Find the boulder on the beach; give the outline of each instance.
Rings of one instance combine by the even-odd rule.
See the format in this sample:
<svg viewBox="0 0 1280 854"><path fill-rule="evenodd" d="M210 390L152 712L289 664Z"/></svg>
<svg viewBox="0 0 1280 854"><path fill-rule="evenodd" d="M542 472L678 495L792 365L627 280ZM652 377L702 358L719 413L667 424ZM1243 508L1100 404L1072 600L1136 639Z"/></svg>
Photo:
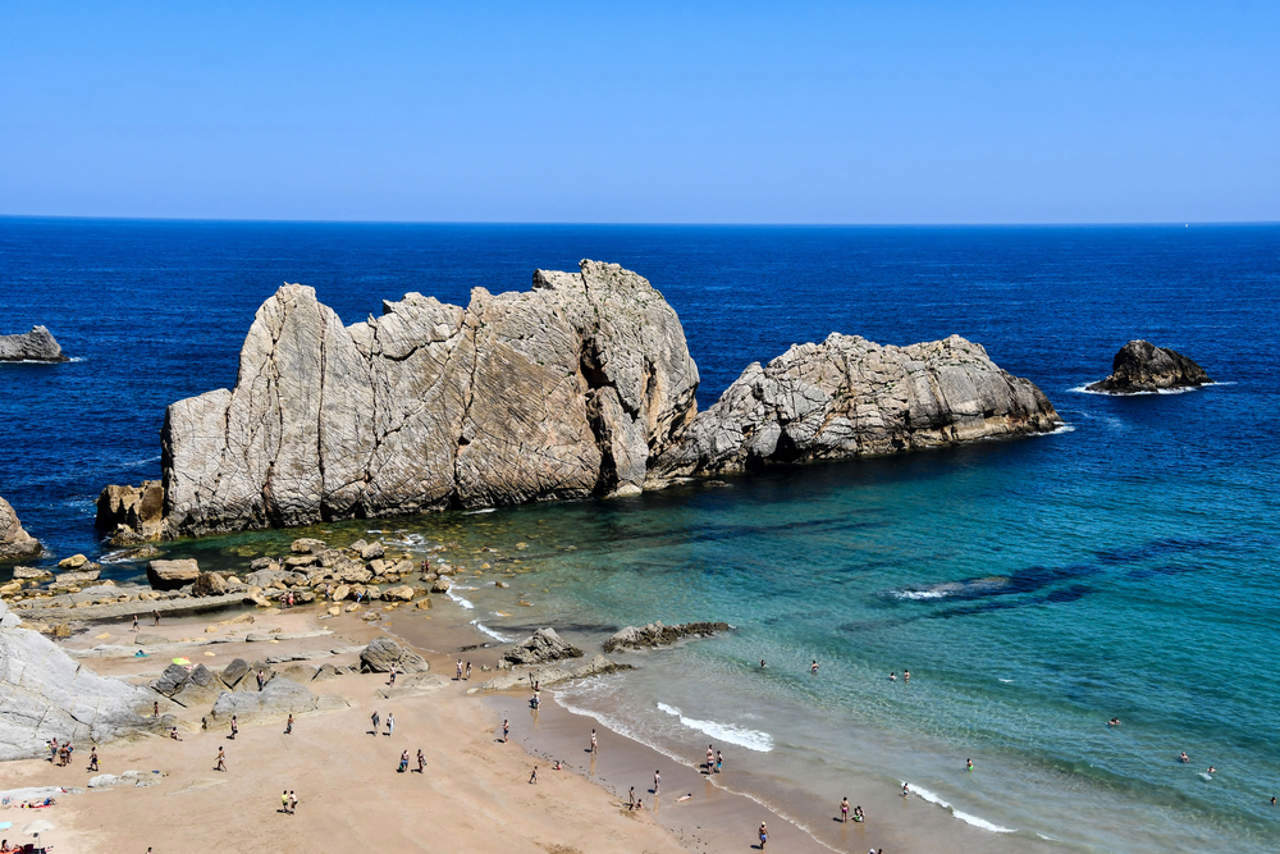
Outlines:
<svg viewBox="0 0 1280 854"><path fill-rule="evenodd" d="M25 333L0 335L0 361L22 361L56 363L69 361L58 342L44 325L34 325L30 331Z"/></svg>
<svg viewBox="0 0 1280 854"><path fill-rule="evenodd" d="M200 705L213 699L221 689L221 684L212 672L201 663L191 668L176 664L170 664L162 673L160 677L151 683L152 689L185 707Z"/></svg>
<svg viewBox="0 0 1280 854"><path fill-rule="evenodd" d="M497 666L504 669L525 665L539 665L568 658L579 658L584 656L584 651L561 638L554 628L546 627L537 630L529 637L504 651Z"/></svg>
<svg viewBox="0 0 1280 854"><path fill-rule="evenodd" d="M96 507L95 528L101 533L108 534L113 545L130 545L160 539L164 533L164 490L161 480L146 480L139 486L107 485L98 496Z"/></svg>
<svg viewBox="0 0 1280 854"><path fill-rule="evenodd" d="M84 584L98 580L101 572L101 568L91 564L94 568L62 572L57 575L51 588L56 588Z"/></svg>
<svg viewBox="0 0 1280 854"><path fill-rule="evenodd" d="M417 592L412 586L406 585L391 587L381 592L382 599L390 601L412 601Z"/></svg>
<svg viewBox="0 0 1280 854"><path fill-rule="evenodd" d="M376 637L360 654L360 671L365 672L390 672L393 667L399 672L408 673L424 672L429 670L429 663L417 653L402 647L392 639L385 637Z"/></svg>
<svg viewBox="0 0 1280 854"><path fill-rule="evenodd" d="M175 590L195 582L200 574L198 563L195 559L151 560L147 572L148 581L154 590Z"/></svg>
<svg viewBox="0 0 1280 854"><path fill-rule="evenodd" d="M26 532L13 508L4 498L0 496L0 562L19 560L38 556L43 550L40 542Z"/></svg>
<svg viewBox="0 0 1280 854"><path fill-rule="evenodd" d="M658 486L680 477L742 473L769 465L886 456L986 439L1014 437L1049 432L1064 424L1049 401L1031 381L1011 375L994 364L982 346L958 336L902 347L876 344L861 337L832 333L821 343L796 344L766 365L752 362L711 407L698 415L673 445L660 453L652 468L651 480Z"/></svg>
<svg viewBox="0 0 1280 854"><path fill-rule="evenodd" d="M219 675L219 678L228 689L235 689L249 672L250 668L248 664L244 659L236 658L228 664Z"/></svg>
<svg viewBox="0 0 1280 854"><path fill-rule="evenodd" d="M198 597L223 595L229 591L227 580L218 572L199 572L193 584L191 594Z"/></svg>
<svg viewBox="0 0 1280 854"><path fill-rule="evenodd" d="M49 739L104 742L131 730L148 728L152 723L137 712L150 706L145 691L122 681L98 675L41 634L14 625L6 603L0 601L0 761L42 755Z"/></svg>
<svg viewBox="0 0 1280 854"><path fill-rule="evenodd" d="M272 679L259 691L224 691L218 696L211 709L210 717L218 720L227 719L234 715L242 720L265 714L298 714L318 709L324 706L342 705L342 701L331 697L323 701L304 686L294 681L286 679Z"/></svg>
<svg viewBox="0 0 1280 854"><path fill-rule="evenodd" d="M384 557L385 549L382 542L376 540L372 542L362 545L358 552L363 560L368 561Z"/></svg>
<svg viewBox="0 0 1280 854"><path fill-rule="evenodd" d="M585 661L574 663L568 659L539 665L521 665L496 675L475 689L469 689L468 692L509 690L530 686L536 682L543 686L550 686L564 681L632 669L630 665L618 664L602 655L598 654Z"/></svg>
<svg viewBox="0 0 1280 854"><path fill-rule="evenodd" d="M1086 386L1087 390L1115 394L1134 394L1199 387L1212 382L1203 368L1191 359L1173 350L1156 346L1145 340L1133 340L1125 344L1113 358L1112 373L1105 379Z"/></svg>
<svg viewBox="0 0 1280 854"><path fill-rule="evenodd" d="M645 626L627 626L617 632L604 642L603 648L606 653L621 649L643 649L671 645L682 639L708 637L730 629L729 624L722 622L694 622L667 626L658 620Z"/></svg>
<svg viewBox="0 0 1280 854"><path fill-rule="evenodd" d="M113 774L100 774L90 778L87 783L88 788L99 789L121 786L144 787L154 785L160 782L165 776L164 772L154 771L127 770L117 775Z"/></svg>
<svg viewBox="0 0 1280 854"><path fill-rule="evenodd" d="M17 566L12 569L12 577L16 579L39 581L51 580L55 576L50 570L39 567Z"/></svg>

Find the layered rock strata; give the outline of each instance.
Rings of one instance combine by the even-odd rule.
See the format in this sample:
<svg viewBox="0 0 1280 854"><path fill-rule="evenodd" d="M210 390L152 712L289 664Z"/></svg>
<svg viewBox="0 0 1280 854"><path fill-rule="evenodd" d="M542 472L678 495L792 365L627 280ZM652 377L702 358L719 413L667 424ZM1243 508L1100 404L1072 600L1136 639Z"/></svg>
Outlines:
<svg viewBox="0 0 1280 854"><path fill-rule="evenodd" d="M18 560L37 556L43 551L40 542L26 532L13 508L4 498L0 497L0 562Z"/></svg>
<svg viewBox="0 0 1280 854"><path fill-rule="evenodd" d="M41 325L35 325L28 333L0 335L0 361L66 362L70 360L63 353L61 347L47 328Z"/></svg>
<svg viewBox="0 0 1280 854"><path fill-rule="evenodd" d="M824 342L795 345L766 365L751 364L712 407L698 415L676 443L661 454L650 476L659 483L673 476L729 474L753 470L771 464L883 456L992 438L1008 438L1052 431L1063 424L1050 402L1030 380L1014 377L993 363L982 346L958 336L902 347L876 344L860 337L833 333Z"/></svg>
<svg viewBox="0 0 1280 854"><path fill-rule="evenodd" d="M1191 359L1173 350L1156 346L1145 340L1132 340L1125 344L1113 358L1112 372L1106 379L1086 386L1087 390L1117 394L1136 394L1198 387L1212 382L1204 369Z"/></svg>

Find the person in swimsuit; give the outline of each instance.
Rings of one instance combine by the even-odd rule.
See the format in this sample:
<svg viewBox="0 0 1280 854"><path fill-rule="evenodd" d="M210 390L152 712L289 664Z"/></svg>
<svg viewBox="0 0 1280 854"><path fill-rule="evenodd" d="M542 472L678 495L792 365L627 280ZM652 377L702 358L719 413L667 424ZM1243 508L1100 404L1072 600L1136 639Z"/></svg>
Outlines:
<svg viewBox="0 0 1280 854"><path fill-rule="evenodd" d="M660 777L660 770L655 770L653 781L653 794L657 795L659 791L661 778Z"/></svg>
<svg viewBox="0 0 1280 854"><path fill-rule="evenodd" d="M811 661L810 672L812 674L817 674L819 670L819 666L815 658L814 660Z"/></svg>
<svg viewBox="0 0 1280 854"><path fill-rule="evenodd" d="M594 728L591 730L590 741L590 752L594 755L598 753L598 742L596 730Z"/></svg>
<svg viewBox="0 0 1280 854"><path fill-rule="evenodd" d="M723 755L721 751L717 750L716 754L715 769L715 773L719 774L722 770L723 764Z"/></svg>
<svg viewBox="0 0 1280 854"><path fill-rule="evenodd" d="M636 801L635 791L634 786L631 786L629 790L628 801L628 810L634 810Z"/></svg>
<svg viewBox="0 0 1280 854"><path fill-rule="evenodd" d="M859 805L855 807L853 814L853 821L860 823L865 820L865 816L863 812L862 807Z"/></svg>
<svg viewBox="0 0 1280 854"><path fill-rule="evenodd" d="M1184 764L1189 763L1189 758L1188 754L1184 751L1182 751L1179 756L1179 761Z"/></svg>
<svg viewBox="0 0 1280 854"><path fill-rule="evenodd" d="M906 782L902 783L901 797L906 798L910 796L909 784Z"/></svg>
<svg viewBox="0 0 1280 854"><path fill-rule="evenodd" d="M904 670L904 683L909 682L910 680L910 670Z"/></svg>
<svg viewBox="0 0 1280 854"><path fill-rule="evenodd" d="M289 808L291 814L296 813L296 808L298 800L294 791L295 790L289 790Z"/></svg>
<svg viewBox="0 0 1280 854"><path fill-rule="evenodd" d="M509 742L509 733L510 729L508 720L504 719L502 726L502 732L503 736L502 739L504 743Z"/></svg>
<svg viewBox="0 0 1280 854"><path fill-rule="evenodd" d="M850 806L847 796L842 798L840 803L841 821L844 822L848 822Z"/></svg>
<svg viewBox="0 0 1280 854"><path fill-rule="evenodd" d="M421 774L424 773L425 766L426 764L425 757L421 748L417 749L417 772Z"/></svg>
<svg viewBox="0 0 1280 854"><path fill-rule="evenodd" d="M93 771L99 771L99 761L96 746L92 746L89 761L88 770Z"/></svg>
<svg viewBox="0 0 1280 854"><path fill-rule="evenodd" d="M767 824L762 821L758 829L759 846L762 851L765 849L768 839Z"/></svg>
<svg viewBox="0 0 1280 854"><path fill-rule="evenodd" d="M714 762L714 753L713 746L709 744L706 750L706 760L704 766L708 774L712 773Z"/></svg>
<svg viewBox="0 0 1280 854"><path fill-rule="evenodd" d="M966 769L968 772L972 772L974 768L973 764L971 759L966 759Z"/></svg>
<svg viewBox="0 0 1280 854"><path fill-rule="evenodd" d="M216 758L216 764L213 770L220 771L226 771L224 748L219 747Z"/></svg>
<svg viewBox="0 0 1280 854"><path fill-rule="evenodd" d="M528 784L536 784L537 780L537 766L535 765L532 769Z"/></svg>
<svg viewBox="0 0 1280 854"><path fill-rule="evenodd" d="M403 773L408 769L409 761L408 751L406 749L402 751L397 770L398 773Z"/></svg>
<svg viewBox="0 0 1280 854"><path fill-rule="evenodd" d="M889 677L889 681L893 681L896 682L897 680L896 671L892 672Z"/></svg>
<svg viewBox="0 0 1280 854"><path fill-rule="evenodd" d="M1119 717L1114 717L1107 722L1108 727L1115 727L1121 724Z"/></svg>
<svg viewBox="0 0 1280 854"><path fill-rule="evenodd" d="M283 734L291 734L294 721L295 720L291 712L287 717L286 727Z"/></svg>

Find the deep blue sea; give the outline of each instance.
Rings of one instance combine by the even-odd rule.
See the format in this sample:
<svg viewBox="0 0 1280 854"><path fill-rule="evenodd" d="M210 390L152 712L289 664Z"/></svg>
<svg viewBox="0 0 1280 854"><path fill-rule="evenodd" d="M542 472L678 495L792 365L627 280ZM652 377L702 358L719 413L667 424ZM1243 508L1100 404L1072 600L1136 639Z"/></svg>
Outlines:
<svg viewBox="0 0 1280 854"><path fill-rule="evenodd" d="M457 563L479 570L481 560L519 573L507 591L471 579L465 594L488 630L511 636L540 621L575 628L585 638L629 622L724 619L739 627L731 635L648 656L639 671L564 690L560 699L691 763L706 739L716 740L760 796L836 803L845 792L889 792L909 780L939 819L978 828L1006 846L1056 839L1066 851L1280 851L1280 733L1280 276L1280 226L972 227L765 227L317 224L71 220L0 218L0 333L46 324L76 361L58 366L0 365L0 492L55 555L102 552L92 533L93 499L104 484L159 476L159 432L166 403L234 382L238 349L256 308L283 281L308 283L350 323L411 289L466 304L469 288L525 289L534 268L573 269L582 256L618 262L647 276L678 311L703 378L698 405L707 407L745 365L836 330L898 345L958 333L984 344L997 364L1040 385L1072 428L1050 436L872 462L809 467L634 498L356 525L447 550ZM1115 350L1137 336L1185 352L1219 383L1194 393L1113 398L1077 391L1107 373ZM886 676L910 668L910 685Z"/></svg>

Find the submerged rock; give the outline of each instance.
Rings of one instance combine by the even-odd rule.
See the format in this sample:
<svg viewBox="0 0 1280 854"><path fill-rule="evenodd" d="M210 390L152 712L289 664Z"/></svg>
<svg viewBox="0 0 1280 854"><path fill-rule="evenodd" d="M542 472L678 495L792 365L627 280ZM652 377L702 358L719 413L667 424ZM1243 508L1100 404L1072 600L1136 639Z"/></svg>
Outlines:
<svg viewBox="0 0 1280 854"><path fill-rule="evenodd" d="M1031 381L1013 376L993 363L982 346L957 336L903 347L876 344L860 337L833 333L822 343L796 345L764 366L753 362L710 409L700 413L674 446L662 453L655 466L655 481L678 476L738 473L772 464L883 456L986 439L1015 437L1051 431L1063 424L1050 402Z"/></svg>
<svg viewBox="0 0 1280 854"><path fill-rule="evenodd" d="M61 347L47 328L42 325L36 325L27 333L0 335L0 361L28 361L56 363L70 361L62 352Z"/></svg>
<svg viewBox="0 0 1280 854"><path fill-rule="evenodd" d="M1106 379L1086 386L1087 390L1117 394L1130 394L1198 387L1212 382L1204 369L1191 359L1173 350L1156 346L1145 340L1133 340L1125 344L1113 358L1112 373Z"/></svg>
<svg viewBox="0 0 1280 854"><path fill-rule="evenodd" d="M708 637L730 629L729 624L722 622L695 622L669 626L657 621L642 627L628 626L620 630L603 643L604 652L612 652L619 649L640 649L671 645L682 639L692 637L697 638Z"/></svg>
<svg viewBox="0 0 1280 854"><path fill-rule="evenodd" d="M24 530L16 513L12 507L4 498L0 496L0 562L30 558L41 554L43 550L41 544Z"/></svg>

